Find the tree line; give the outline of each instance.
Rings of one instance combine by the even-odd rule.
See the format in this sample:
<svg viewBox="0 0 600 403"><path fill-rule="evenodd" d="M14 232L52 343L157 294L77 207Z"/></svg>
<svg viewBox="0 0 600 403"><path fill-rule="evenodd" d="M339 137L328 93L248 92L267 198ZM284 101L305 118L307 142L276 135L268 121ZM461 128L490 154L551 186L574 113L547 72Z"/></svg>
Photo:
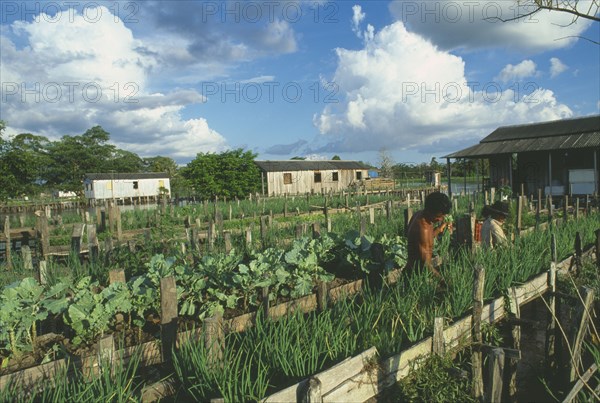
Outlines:
<svg viewBox="0 0 600 403"><path fill-rule="evenodd" d="M0 201L56 191L73 191L82 196L83 192L82 181L86 173L123 173L166 172L171 180L171 195L178 197L195 197L206 200L216 197L241 198L261 190L260 170L254 161L258 154L240 148L218 153L198 153L194 159L184 166L179 166L172 158L163 156L141 157L135 153L121 149L110 143L110 134L100 126L92 127L80 135L66 135L57 140L52 141L45 137L24 132L9 138L4 136L5 122L0 120ZM438 163L434 157L429 163L412 164L408 163L395 163L383 152L379 170L380 176L401 180L408 179L422 180L427 171L446 172L446 164ZM467 161L452 161L452 176L475 175L475 162ZM340 160L339 155L334 155L331 160ZM299 160L305 157L292 157Z"/></svg>
<svg viewBox="0 0 600 403"><path fill-rule="evenodd" d="M199 153L188 165L180 167L171 157L159 156L142 158L135 153L121 149L110 143L110 134L100 126L94 126L81 135L66 135L57 140L52 141L45 137L28 133L23 133L10 137L3 135L7 124L0 120L0 200L4 200L38 195L55 191L72 191L82 195L83 191L82 181L86 173L103 173L114 172L125 173L166 172L171 179L171 191L173 195L189 196L193 195L205 199L216 196L243 197L260 189L260 173L257 166L253 163L256 154L239 149L218 153Z"/></svg>

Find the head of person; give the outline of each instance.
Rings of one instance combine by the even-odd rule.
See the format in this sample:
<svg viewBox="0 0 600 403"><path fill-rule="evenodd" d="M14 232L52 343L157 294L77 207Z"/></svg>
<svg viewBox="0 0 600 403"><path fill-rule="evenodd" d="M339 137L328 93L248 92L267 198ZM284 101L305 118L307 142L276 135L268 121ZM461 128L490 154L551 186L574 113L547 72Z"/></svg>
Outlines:
<svg viewBox="0 0 600 403"><path fill-rule="evenodd" d="M432 222L439 222L443 220L445 215L449 214L451 210L452 204L448 196L440 192L433 192L428 195L425 200L424 211L425 213Z"/></svg>
<svg viewBox="0 0 600 403"><path fill-rule="evenodd" d="M496 201L490 206L488 206L488 210L492 218L498 221L505 221L509 214L509 206L507 202L503 201Z"/></svg>

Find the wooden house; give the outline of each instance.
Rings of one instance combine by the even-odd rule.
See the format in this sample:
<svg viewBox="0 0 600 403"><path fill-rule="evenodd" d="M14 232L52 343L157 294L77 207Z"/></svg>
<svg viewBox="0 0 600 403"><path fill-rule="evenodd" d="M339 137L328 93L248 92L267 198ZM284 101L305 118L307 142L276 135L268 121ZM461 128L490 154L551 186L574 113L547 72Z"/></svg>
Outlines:
<svg viewBox="0 0 600 403"><path fill-rule="evenodd" d="M292 160L282 161L255 161L261 172L262 194L271 196L289 194L321 193L333 191L338 192L353 186L357 186L367 179L369 167L359 162L353 161L332 160L322 161Z"/></svg>
<svg viewBox="0 0 600 403"><path fill-rule="evenodd" d="M170 194L170 180L168 174L164 173L86 173L83 183L84 187L84 194L88 201L94 203L101 200L115 200L122 203L145 202L155 201L163 194Z"/></svg>
<svg viewBox="0 0 600 403"><path fill-rule="evenodd" d="M500 127L483 139L478 144L445 156L449 168L451 159L489 160L489 186L498 188L509 185L514 193L520 193L522 188L526 194L536 194L540 188L544 195L582 195L598 193L600 189L599 179L600 133L600 115L529 124Z"/></svg>

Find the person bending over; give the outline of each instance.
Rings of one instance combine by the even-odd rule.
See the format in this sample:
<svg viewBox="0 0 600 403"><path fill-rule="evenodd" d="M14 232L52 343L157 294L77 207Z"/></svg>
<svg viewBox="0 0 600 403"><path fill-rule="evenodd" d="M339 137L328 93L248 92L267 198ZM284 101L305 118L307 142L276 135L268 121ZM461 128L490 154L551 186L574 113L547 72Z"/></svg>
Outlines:
<svg viewBox="0 0 600 403"><path fill-rule="evenodd" d="M433 192L426 197L425 202L424 209L414 214L409 223L407 232L408 242L408 260L405 269L410 270L425 267L440 278L440 273L432 266L432 259L434 239L447 228L452 231L452 226L451 222L444 222L436 227L438 223L442 222L451 209L451 203L449 199L445 194L438 192Z"/></svg>

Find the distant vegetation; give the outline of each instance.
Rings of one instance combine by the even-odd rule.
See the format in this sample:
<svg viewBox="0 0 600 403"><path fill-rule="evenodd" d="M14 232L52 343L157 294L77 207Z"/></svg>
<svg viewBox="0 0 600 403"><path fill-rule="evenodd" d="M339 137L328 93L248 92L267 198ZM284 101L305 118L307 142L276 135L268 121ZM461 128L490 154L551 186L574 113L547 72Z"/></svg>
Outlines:
<svg viewBox="0 0 600 403"><path fill-rule="evenodd" d="M132 152L121 149L110 143L110 134L100 126L91 127L84 134L71 136L65 135L54 142L43 136L24 133L9 137L4 134L6 123L0 120L0 201L28 196L36 197L43 193L51 193L55 191L73 191L79 194L83 192L82 179L86 173L110 173L167 172L171 179L171 195L176 196L193 196L203 199L211 199L215 197L242 198L261 189L259 168L252 162L258 155L240 148L218 153L199 153L186 166L180 167L172 158L161 156L143 158ZM390 158L384 174L400 181L409 180L422 181L426 172L432 170L445 172L446 166L432 158L430 163L392 163ZM471 161L452 162L452 176L475 175L475 163ZM341 159L336 154L332 159ZM304 157L295 157L291 159L304 159Z"/></svg>

